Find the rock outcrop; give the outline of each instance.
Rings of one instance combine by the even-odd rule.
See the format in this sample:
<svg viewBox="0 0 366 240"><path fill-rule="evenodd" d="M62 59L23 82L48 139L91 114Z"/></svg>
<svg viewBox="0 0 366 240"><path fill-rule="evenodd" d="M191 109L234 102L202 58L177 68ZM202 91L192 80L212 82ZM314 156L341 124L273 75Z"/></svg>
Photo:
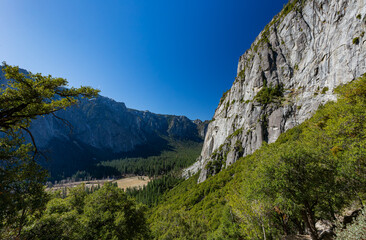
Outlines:
<svg viewBox="0 0 366 240"><path fill-rule="evenodd" d="M250 154L260 147L264 141L270 143L274 142L280 134L308 119L317 109L322 104L336 99L334 89L341 84L348 83L366 72L366 0L311 0L305 1L295 0L289 2L285 7L266 27L259 35L249 49L239 59L237 76L230 90L224 94L208 127L201 155L196 163L185 171L186 176L201 170L199 182L204 181L208 176L217 173L221 168L233 163L240 157Z"/></svg>

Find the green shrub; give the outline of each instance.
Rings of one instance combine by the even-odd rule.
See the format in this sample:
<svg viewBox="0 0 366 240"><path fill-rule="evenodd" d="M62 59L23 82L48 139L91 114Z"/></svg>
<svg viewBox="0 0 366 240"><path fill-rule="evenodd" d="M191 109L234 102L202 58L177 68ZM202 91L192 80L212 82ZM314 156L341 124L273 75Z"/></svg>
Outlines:
<svg viewBox="0 0 366 240"><path fill-rule="evenodd" d="M346 229L343 229L342 226L338 226L338 227L335 232L337 236L335 240L353 240L366 239L366 210L364 209L361 214L354 222L349 225L348 225Z"/></svg>
<svg viewBox="0 0 366 240"><path fill-rule="evenodd" d="M360 44L359 43L359 37L357 37L353 39L352 43L356 45Z"/></svg>
<svg viewBox="0 0 366 240"><path fill-rule="evenodd" d="M355 17L358 19L361 19L361 14L359 14Z"/></svg>
<svg viewBox="0 0 366 240"><path fill-rule="evenodd" d="M236 136L242 133L243 129L244 128L240 128L238 129L234 132L230 135L232 136Z"/></svg>
<svg viewBox="0 0 366 240"><path fill-rule="evenodd" d="M239 72L238 77L240 77L242 79L246 78L245 77L245 67L243 70Z"/></svg>
<svg viewBox="0 0 366 240"><path fill-rule="evenodd" d="M276 85L275 87L269 86L271 87L263 86L262 88L257 94L253 99L260 103L266 105L264 104L268 104L272 102L276 99L283 96L283 89L281 85Z"/></svg>
<svg viewBox="0 0 366 240"><path fill-rule="evenodd" d="M324 87L322 90L321 94L325 94L329 89L328 87Z"/></svg>
<svg viewBox="0 0 366 240"><path fill-rule="evenodd" d="M227 95L230 90L231 89L227 90L228 91L224 92L220 100L220 104L219 102L220 105L225 99Z"/></svg>

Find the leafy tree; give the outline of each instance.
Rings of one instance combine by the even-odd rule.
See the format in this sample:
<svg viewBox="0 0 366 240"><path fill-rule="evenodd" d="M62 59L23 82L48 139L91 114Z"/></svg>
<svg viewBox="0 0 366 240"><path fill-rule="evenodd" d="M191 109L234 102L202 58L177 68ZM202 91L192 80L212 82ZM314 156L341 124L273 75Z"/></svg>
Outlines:
<svg viewBox="0 0 366 240"><path fill-rule="evenodd" d="M118 189L114 184L106 183L102 188L86 196L85 186L81 185L73 189L70 189L70 194L64 199L56 197L48 202L43 215L39 218L33 219L33 223L27 227L22 237L26 239L55 239L59 240L68 239L72 240L103 239L150 239L150 234L145 217L145 208L141 205L136 204L134 200L128 198L122 189Z"/></svg>
<svg viewBox="0 0 366 240"><path fill-rule="evenodd" d="M128 199L124 191L111 184L107 183L101 189L90 195L86 199L84 209L83 223L85 231L85 235L84 239L147 239L149 235L149 231L145 219L144 214L145 208L141 205L137 205L133 200Z"/></svg>
<svg viewBox="0 0 366 240"><path fill-rule="evenodd" d="M23 228L27 223L27 215L34 214L44 206L48 199L47 195L44 191L44 185L47 175L46 171L41 168L36 161L37 160L38 152L33 136L28 128L32 120L39 116L47 114L53 114L57 111L63 109L77 103L79 96L86 97L93 97L97 95L98 91L88 87L74 88L66 89L67 81L62 78L54 78L50 76L43 76L39 73L35 74L22 72L19 67L7 65L4 61L2 70L5 74L5 79L1 81L0 96L0 204L0 224L1 230L0 234L8 236L20 236ZM26 144L24 134L28 134L33 144Z"/></svg>
<svg viewBox="0 0 366 240"><path fill-rule="evenodd" d="M335 220L335 215L341 213L342 208L357 198L363 206L362 199L365 193L366 161L365 141L366 131L366 76L346 86L339 87L336 91L339 95L338 101L329 103L321 107L317 113L309 120L284 134L273 144L264 146L254 154L245 158L241 175L242 186L239 190L239 197L232 202L232 206L246 226L245 232L250 235L251 230L259 229L262 221L252 221L260 216L269 223L264 228L263 232L271 232L271 226L282 226L285 235L294 231L298 233L304 231L301 229L304 224L310 233L312 239L318 239L315 223L318 219L324 219ZM253 210L259 205L265 207L253 214Z"/></svg>
<svg viewBox="0 0 366 240"><path fill-rule="evenodd" d="M126 190L126 194L133 197L138 201L150 207L156 205L159 201L164 193L169 190L171 189L179 183L183 181L184 180L173 175L164 175L166 176L159 177L152 180L145 186L141 188L127 188Z"/></svg>
<svg viewBox="0 0 366 240"><path fill-rule="evenodd" d="M22 233L21 237L25 239L36 239L40 240L55 239L67 239L80 240L84 239L82 234L83 230L83 227L80 221L81 217L77 209L74 208L69 200L70 199L54 198L47 203L46 208L43 214L40 218L32 218L32 224L28 225Z"/></svg>
<svg viewBox="0 0 366 240"><path fill-rule="evenodd" d="M217 230L209 237L209 239L218 240L235 240L240 239L241 236L239 230L238 225L236 222L235 216L232 211L230 206L226 205L223 209L222 211L223 213L221 219L221 223Z"/></svg>
<svg viewBox="0 0 366 240"><path fill-rule="evenodd" d="M172 210L168 207L164 207L157 212L159 218L158 220L159 222L152 225L152 230L153 234L157 239L166 240L172 239L191 240L207 239L207 233L208 229L207 223L204 219L193 216L189 213L183 209L179 210Z"/></svg>
<svg viewBox="0 0 366 240"><path fill-rule="evenodd" d="M50 114L70 106L77 103L79 96L90 97L95 97L99 91L89 87L71 88L65 88L68 82L62 78L54 78L50 75L46 76L42 76L40 73L34 74L30 72L27 74L20 72L19 67L15 66L9 66L4 62L2 67L7 81L0 90L0 125L1 131L8 133L7 131L13 130L14 131L27 128L32 120L41 115Z"/></svg>
<svg viewBox="0 0 366 240"><path fill-rule="evenodd" d="M240 236L244 239L280 239L284 235L312 233L312 239L318 239L315 222L321 219L334 221L336 215L341 215L345 207L358 202L362 207L366 196L366 76L337 89L338 98L337 102L330 102L320 107L312 118L281 135L275 143L265 144L253 154L240 159L235 163L202 183L197 184L197 175L180 183L164 195L158 205L154 207L149 219L155 239L195 239L195 230L205 237L219 238L225 233L230 237L232 226L227 217L227 212L221 211L228 203L239 225ZM357 224L357 231L362 230Z"/></svg>

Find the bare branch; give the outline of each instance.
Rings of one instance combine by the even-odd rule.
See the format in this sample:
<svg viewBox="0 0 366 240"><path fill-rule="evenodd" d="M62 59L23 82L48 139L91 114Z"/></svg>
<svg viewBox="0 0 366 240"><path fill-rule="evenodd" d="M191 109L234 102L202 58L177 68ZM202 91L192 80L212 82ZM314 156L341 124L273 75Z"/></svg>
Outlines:
<svg viewBox="0 0 366 240"><path fill-rule="evenodd" d="M70 130L70 134L72 134L73 130L73 127L71 123L67 120L57 116L54 112L50 113L57 119L63 122L64 124L68 126Z"/></svg>
<svg viewBox="0 0 366 240"><path fill-rule="evenodd" d="M38 149L37 147L33 136L29 129L22 127L20 128L22 129L28 133L31 138L32 142L33 145L35 149L32 159L34 162L36 154L38 153Z"/></svg>

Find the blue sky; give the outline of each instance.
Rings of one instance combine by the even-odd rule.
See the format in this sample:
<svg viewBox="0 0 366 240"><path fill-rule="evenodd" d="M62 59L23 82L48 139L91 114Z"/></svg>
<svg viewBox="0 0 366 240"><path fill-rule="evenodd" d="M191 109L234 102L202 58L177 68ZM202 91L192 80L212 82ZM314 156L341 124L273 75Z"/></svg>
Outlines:
<svg viewBox="0 0 366 240"><path fill-rule="evenodd" d="M230 88L235 78L238 58L248 49L255 38L268 22L280 11L287 0L264 0L260 1L232 0L120 0L51 0L1 0L0 9L0 60L12 65L17 65L30 71L66 78L71 86L91 86L101 90L101 95L126 103L127 107L164 114L184 115L192 119L208 120L212 118L223 92Z"/></svg>

